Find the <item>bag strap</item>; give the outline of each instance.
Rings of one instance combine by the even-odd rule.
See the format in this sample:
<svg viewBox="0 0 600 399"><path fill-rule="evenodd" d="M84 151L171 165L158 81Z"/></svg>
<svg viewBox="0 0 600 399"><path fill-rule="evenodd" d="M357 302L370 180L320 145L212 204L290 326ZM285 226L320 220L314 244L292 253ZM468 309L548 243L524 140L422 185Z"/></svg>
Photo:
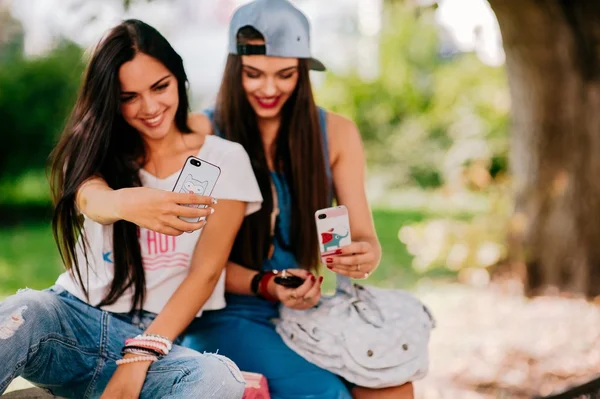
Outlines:
<svg viewBox="0 0 600 399"><path fill-rule="evenodd" d="M354 308L359 317L363 319L368 324L378 327L382 327L384 323L384 317L382 312L374 297L365 288L358 284L354 284L350 278L344 275L336 274L336 295L338 296L342 295L344 298L344 302L350 307Z"/></svg>
<svg viewBox="0 0 600 399"><path fill-rule="evenodd" d="M270 219L270 239L271 241L268 254L268 258L271 259L274 253L275 247L275 233L277 218L280 212L278 204L278 200L277 191L272 177L270 177L270 182L272 194L273 208Z"/></svg>
<svg viewBox="0 0 600 399"><path fill-rule="evenodd" d="M342 274L336 273L336 292L341 292L351 297L356 298L358 297L355 286L350 278Z"/></svg>
<svg viewBox="0 0 600 399"><path fill-rule="evenodd" d="M329 197L329 203L332 204L334 199L333 178L329 160L329 146L327 128L327 113L325 109L318 107L319 123L320 123L322 144L324 159L326 169ZM352 297L357 297L357 293L352 281L349 277L336 273L336 292L341 292Z"/></svg>

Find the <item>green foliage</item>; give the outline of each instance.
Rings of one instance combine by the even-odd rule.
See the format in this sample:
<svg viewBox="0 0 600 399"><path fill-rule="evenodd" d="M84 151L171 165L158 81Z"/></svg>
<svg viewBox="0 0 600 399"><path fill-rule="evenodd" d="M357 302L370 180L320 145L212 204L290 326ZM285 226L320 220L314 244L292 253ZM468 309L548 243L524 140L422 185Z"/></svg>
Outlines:
<svg viewBox="0 0 600 399"><path fill-rule="evenodd" d="M465 54L443 59L439 54L438 31L433 21L433 10L428 9L418 13L412 7L405 4L387 4L380 48L380 74L374 81L362 81L357 72L344 76L329 75L318 95L321 104L354 120L363 135L368 159L372 170L393 175L394 184L411 184L428 188L462 181L463 168L472 160L483 160L491 167L493 158L494 174L501 172L498 167L506 167L509 96L503 69L486 66L473 54Z"/></svg>
<svg viewBox="0 0 600 399"><path fill-rule="evenodd" d="M398 233L398 238L402 244L406 245L408 252L413 256L412 265L415 271L423 273L435 270L449 270L454 272L479 270L475 276L487 276L487 268L497 265L505 261L507 253L506 239L509 227L509 219L512 208L512 203L508 180L490 187L486 190L490 205L486 211L466 220L460 218L440 217L427 220L404 224Z"/></svg>
<svg viewBox="0 0 600 399"><path fill-rule="evenodd" d="M30 170L42 170L46 165L48 157L65 123L74 102L84 66L82 59L82 50L74 44L63 43L46 56L30 59L26 59L20 55L0 64L0 117L3 143L0 147L0 179L15 179Z"/></svg>

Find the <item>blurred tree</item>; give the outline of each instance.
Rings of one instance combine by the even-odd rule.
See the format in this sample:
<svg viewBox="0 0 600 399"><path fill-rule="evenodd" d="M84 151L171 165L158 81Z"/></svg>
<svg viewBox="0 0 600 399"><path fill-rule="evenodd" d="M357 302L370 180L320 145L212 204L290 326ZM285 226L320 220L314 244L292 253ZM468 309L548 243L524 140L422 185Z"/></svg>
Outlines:
<svg viewBox="0 0 600 399"><path fill-rule="evenodd" d="M17 57L22 53L24 45L24 33L23 28L20 22L13 18L8 7L2 6L0 1L0 63Z"/></svg>
<svg viewBox="0 0 600 399"><path fill-rule="evenodd" d="M511 149L511 161L516 193L516 208L511 239L511 255L525 266L529 294L535 294L558 289L592 296L600 295L600 180L600 94L600 1L543 0L489 0L499 22L505 49L508 77L512 100L513 125Z"/></svg>
<svg viewBox="0 0 600 399"><path fill-rule="evenodd" d="M342 76L330 73L318 94L319 104L350 117L357 123L365 142L370 170L381 176L387 175L392 186L409 184L425 188L434 188L443 185L457 189L466 187L465 171L470 165L481 161L489 167L488 176L501 174L506 165L508 118L510 104L505 75L502 69L485 65L473 54L454 54L444 57L440 42L440 32L434 21L434 7L423 8L401 2L385 5L383 29L380 45L380 73L373 81L363 81L357 72Z"/></svg>
<svg viewBox="0 0 600 399"><path fill-rule="evenodd" d="M69 111L73 105L83 68L82 51L78 46L70 43L63 43L46 56L35 58L26 58L19 56L6 62L0 63L0 113L2 144L0 148L0 179L8 179L15 178L31 170L43 170L50 152L66 121Z"/></svg>

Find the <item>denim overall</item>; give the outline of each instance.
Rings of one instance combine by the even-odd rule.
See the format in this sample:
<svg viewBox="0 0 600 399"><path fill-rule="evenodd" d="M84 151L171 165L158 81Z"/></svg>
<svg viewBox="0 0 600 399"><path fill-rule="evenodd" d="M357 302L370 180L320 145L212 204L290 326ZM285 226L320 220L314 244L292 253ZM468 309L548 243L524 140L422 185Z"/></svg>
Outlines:
<svg viewBox="0 0 600 399"><path fill-rule="evenodd" d="M226 294L227 305L225 309L213 311L205 311L202 316L194 321L188 330L182 344L198 351L217 352L228 357L236 363L241 370L263 374L267 380L272 399L351 399L349 388L344 381L334 374L310 363L287 347L276 331L272 319L277 318L279 313L277 305L255 296L231 294ZM272 171L271 176L276 192L279 211L275 226L274 250L271 258L264 261L263 270L280 270L297 267L296 259L290 249L291 209L291 195L289 185L282 173ZM318 109L323 140L327 176L330 182L332 178L329 160L326 120L326 110ZM203 111L211 120L215 134L219 134L215 127L213 110Z"/></svg>

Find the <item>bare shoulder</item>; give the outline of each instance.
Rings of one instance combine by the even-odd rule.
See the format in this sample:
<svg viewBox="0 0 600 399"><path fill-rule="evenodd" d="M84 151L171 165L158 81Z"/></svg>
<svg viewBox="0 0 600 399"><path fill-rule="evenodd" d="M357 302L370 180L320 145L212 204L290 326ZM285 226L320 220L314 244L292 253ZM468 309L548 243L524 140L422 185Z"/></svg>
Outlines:
<svg viewBox="0 0 600 399"><path fill-rule="evenodd" d="M330 152L332 163L335 163L342 151L348 151L353 152L357 150L361 152L362 143L360 133L356 124L350 119L342 115L328 111L327 114L327 129Z"/></svg>
<svg viewBox="0 0 600 399"><path fill-rule="evenodd" d="M202 115L198 114L188 114L187 124L191 131L188 133L182 134L183 142L184 146L179 149L184 152L188 152L193 149L198 150L202 147L204 143L207 136L212 133L206 128L206 121L203 121L203 119L207 118Z"/></svg>
<svg viewBox="0 0 600 399"><path fill-rule="evenodd" d="M327 124L328 132L330 136L344 136L348 134L359 134L358 129L355 123L350 119L340 114L329 111L327 111Z"/></svg>
<svg viewBox="0 0 600 399"><path fill-rule="evenodd" d="M208 135L213 133L212 125L209 119L205 114L199 113L190 113L188 116L188 125L194 133L199 133L203 135Z"/></svg>
<svg viewBox="0 0 600 399"><path fill-rule="evenodd" d="M206 136L212 135L212 129L210 121L204 114L196 113L190 113L188 116L188 126L192 132L185 135L186 148L200 148L204 144Z"/></svg>

